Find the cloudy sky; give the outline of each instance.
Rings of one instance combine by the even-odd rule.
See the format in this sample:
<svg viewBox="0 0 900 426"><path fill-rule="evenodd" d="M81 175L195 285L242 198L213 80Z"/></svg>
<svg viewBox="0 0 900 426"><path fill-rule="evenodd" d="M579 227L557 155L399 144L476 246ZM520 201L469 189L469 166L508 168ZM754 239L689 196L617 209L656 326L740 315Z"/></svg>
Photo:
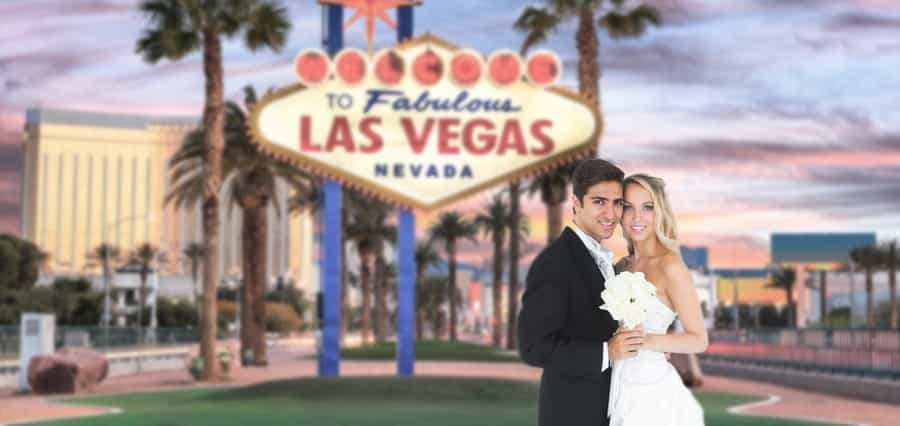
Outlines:
<svg viewBox="0 0 900 426"><path fill-rule="evenodd" d="M900 43L900 3L895 0L652 0L662 10L664 24L636 41L601 38L602 104L606 125L600 153L629 171L650 173L666 178L685 244L710 246L713 265L762 266L768 261L769 233L791 231L875 231L881 240L900 237ZM197 54L175 63L147 64L132 52L145 22L132 0L1 0L0 5L0 232L17 230L19 143L25 108L44 107L152 114L200 115L203 98L201 59ZM427 0L416 14L416 32L427 31L486 53L502 48L517 49L523 37L510 29L527 0ZM281 53L250 53L238 43L225 44L226 96L237 98L244 84L264 88L291 83L291 61L297 52L320 41L320 11L314 0L285 1L294 22L288 45ZM568 22L546 44L562 56L566 70L563 84L575 87L574 23ZM535 241L528 249L533 253L547 234L542 208L537 200L526 201ZM484 194L459 203L458 208L476 211L490 195ZM359 25L348 34L348 44L363 46ZM382 26L376 37L381 46L391 43L392 33ZM490 247L483 244L470 250L473 260ZM425 227L433 215L422 214L418 222Z"/></svg>

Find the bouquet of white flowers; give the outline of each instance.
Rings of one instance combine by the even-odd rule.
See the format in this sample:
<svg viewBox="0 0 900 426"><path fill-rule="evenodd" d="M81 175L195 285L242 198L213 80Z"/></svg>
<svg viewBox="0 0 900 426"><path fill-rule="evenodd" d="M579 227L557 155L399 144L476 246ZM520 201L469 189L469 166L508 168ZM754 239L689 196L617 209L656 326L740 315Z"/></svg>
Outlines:
<svg viewBox="0 0 900 426"><path fill-rule="evenodd" d="M645 321L649 305L656 296L656 288L646 280L643 273L621 272L606 283L606 287L601 296L605 304L598 308L608 311L614 320L623 321L626 328L631 329L641 324Z"/></svg>

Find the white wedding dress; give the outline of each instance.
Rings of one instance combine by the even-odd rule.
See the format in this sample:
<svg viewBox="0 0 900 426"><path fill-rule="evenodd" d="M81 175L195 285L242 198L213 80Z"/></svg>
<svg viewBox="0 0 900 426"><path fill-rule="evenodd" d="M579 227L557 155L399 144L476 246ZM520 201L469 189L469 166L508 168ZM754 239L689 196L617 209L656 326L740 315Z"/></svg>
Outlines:
<svg viewBox="0 0 900 426"><path fill-rule="evenodd" d="M656 425L679 426L704 425L704 416L702 407L683 383L678 373L666 358L664 353L641 349L636 357L613 362L609 404L610 426L643 426ZM647 318L643 325L646 334L665 334L676 317L676 313L669 308L659 299L654 297L647 313Z"/></svg>

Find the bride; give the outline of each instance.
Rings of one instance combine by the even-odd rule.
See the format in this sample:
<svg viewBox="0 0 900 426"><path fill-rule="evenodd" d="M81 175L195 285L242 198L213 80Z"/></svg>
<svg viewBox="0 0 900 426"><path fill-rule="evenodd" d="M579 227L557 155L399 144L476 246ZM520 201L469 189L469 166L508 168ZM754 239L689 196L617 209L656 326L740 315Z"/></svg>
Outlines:
<svg viewBox="0 0 900 426"><path fill-rule="evenodd" d="M643 347L635 357L614 362L609 404L610 426L655 425L690 426L703 424L703 410L691 393L683 384L676 370L667 360L665 353L698 353L706 350L708 339L692 277L681 257L674 218L664 188L663 179L636 173L624 181L624 208L621 223L630 253L617 264L617 271L641 272L657 289L657 297L648 310L643 329L646 334ZM684 333L665 334L676 318L680 318Z"/></svg>

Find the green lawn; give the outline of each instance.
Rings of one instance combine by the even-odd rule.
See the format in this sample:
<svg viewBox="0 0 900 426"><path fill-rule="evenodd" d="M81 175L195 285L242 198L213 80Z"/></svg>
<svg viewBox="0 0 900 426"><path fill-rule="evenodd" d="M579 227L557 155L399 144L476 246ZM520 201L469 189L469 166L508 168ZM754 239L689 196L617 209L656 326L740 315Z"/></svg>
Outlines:
<svg viewBox="0 0 900 426"><path fill-rule="evenodd" d="M38 423L42 425L141 426L183 426L206 425L234 426L257 425L376 426L428 425L433 426L460 426L535 425L537 387L535 383L493 379L371 377L330 379L312 378L270 382L249 387L208 389L72 398L61 400L68 403L96 405L121 408L123 413L96 417ZM706 410L708 425L747 425L792 426L817 424L735 416L726 413L727 407L754 401L757 397L723 394L699 393L699 397Z"/></svg>
<svg viewBox="0 0 900 426"><path fill-rule="evenodd" d="M506 353L489 346L463 342L425 341L417 341L415 347L415 359L422 361L462 361L485 362L521 362L517 355ZM343 349L341 353L342 359L353 360L395 360L396 344L392 342L383 343Z"/></svg>

